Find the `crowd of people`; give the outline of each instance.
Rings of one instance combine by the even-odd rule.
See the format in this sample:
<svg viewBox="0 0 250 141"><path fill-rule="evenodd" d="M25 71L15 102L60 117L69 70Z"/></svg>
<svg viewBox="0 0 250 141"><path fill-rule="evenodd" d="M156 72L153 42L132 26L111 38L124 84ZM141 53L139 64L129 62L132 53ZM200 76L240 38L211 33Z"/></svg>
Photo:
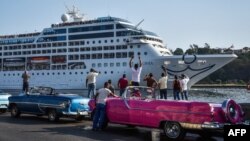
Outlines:
<svg viewBox="0 0 250 141"><path fill-rule="evenodd" d="M116 97L115 92L115 88L113 84L111 79L104 83L104 84L103 88L100 88L96 93L96 81L98 76L101 73L91 67L90 71L86 77L86 86L88 90L88 97L90 98L94 98L96 102L96 107L95 114L93 118L93 131L100 130L104 122L105 116L105 111L106 99L108 96L112 96ZM168 79L167 70L168 69L163 66L161 67L163 71L161 74L161 78L157 81L154 77L153 73L150 73L144 76L143 81L146 81L147 87L150 87L152 91L152 98L156 98L157 97L156 92L157 89L159 89L160 99L167 99L167 88L168 90L167 83ZM119 92L119 97L120 95L121 97L125 90L128 85L135 86L140 86L140 80L142 68L142 61L139 54L138 58L139 60L139 64L135 63L132 67L132 62L134 58L134 56L132 56L129 62L129 64L131 71L132 78L130 84L125 74L124 73L117 83L117 86L120 91ZM183 100L188 100L188 87L189 77L183 74L182 75L178 77L177 75L174 76L173 87L173 96L175 100L180 100L180 98ZM30 76L27 71L25 71L22 76L23 80L23 91L27 93L29 88L29 82ZM179 96L181 93L181 97Z"/></svg>
<svg viewBox="0 0 250 141"><path fill-rule="evenodd" d="M115 89L113 85L111 80L108 80L108 81L104 83L104 87L98 90L94 98L96 102L96 107L95 114L93 118L93 126L92 130L94 131L101 130L104 123L105 117L105 106L106 104L105 99L109 96L114 96L116 97L115 93ZM158 87L160 91L160 99L167 99L167 83L168 79L167 70L168 69L163 66L162 67L163 71L161 75L161 78L157 81L154 77L153 73L150 73L144 76L143 81L146 81L147 87L150 87L152 90L152 98L156 98L156 96L155 91ZM138 57L139 61L139 65L135 63L133 67L132 66L132 62L134 58L133 55L129 61L129 65L131 70L132 76L131 82L130 85L125 73L120 79L119 78L117 85L120 91L119 90L119 94L121 97L123 93L128 85L135 86L140 86L140 77L142 69L142 62L140 56ZM181 94L181 99L189 100L188 99L188 86L187 86L189 79L189 77L183 74L179 77L179 80L177 75L176 74L175 79L173 82L173 95L175 100L180 100L180 98L179 94ZM92 80L96 80L96 76L98 76L98 72L92 69L91 69L86 79L86 85L89 84L87 85L91 88L88 88L88 94L89 98L92 98L90 94L90 90L95 91L91 89L95 86L95 81L89 81Z"/></svg>
<svg viewBox="0 0 250 141"><path fill-rule="evenodd" d="M147 74L143 77L143 81L146 81L146 85L152 89L152 98L157 98L158 96L156 93L156 90L159 90L159 97L161 99L167 99L168 97L167 89L171 89L172 88L168 88L168 83L167 85L168 79L167 68L163 66L161 67L162 71L161 76L158 82L155 78L153 73L149 73ZM127 78L126 75L127 74L123 74L121 78L118 80L117 85L117 89L119 89L119 96L122 96L127 86L140 86L141 75L142 67L142 61L139 54L138 58L139 62L140 63L133 63L134 56L133 55L130 59L129 64L131 71L131 75L132 77L130 82ZM174 80L172 86L173 92L173 96L174 100L188 100L188 86L189 78L187 75L181 74L180 76L174 75ZM86 78L86 86L88 89L88 96L89 98L93 98L95 96L96 92L95 93L96 85L96 78L99 74L101 72L98 72L92 68L91 68L89 73ZM109 79L107 82L107 87L114 95L115 91L115 87L112 83L112 80ZM131 65L134 64L134 66Z"/></svg>
<svg viewBox="0 0 250 141"><path fill-rule="evenodd" d="M117 87L119 90L119 97L120 95L121 97L125 90L128 85L135 86L140 86L141 73L142 69L142 61L140 57L140 55L138 55L139 63L134 63L134 66L132 66L133 62L134 56L131 57L129 63L130 68L132 77L130 82L127 78L126 75L127 74L123 74L121 78L119 79L117 83ZM143 81L146 81L146 85L152 89L152 98L156 98L157 96L155 92L158 88L159 90L159 95L160 99L167 99L168 95L167 94L167 89L169 89L167 86L168 77L167 73L167 69L163 66L161 67L163 71L161 74L161 78L157 81L154 77L153 73L150 73L144 76ZM182 74L182 75L178 77L177 75L174 76L174 80L172 85L173 93L174 100L188 100L188 87L189 77L186 75ZM88 97L93 99L96 95L96 79L100 73L100 72L96 71L95 69L91 68L90 71L86 77L86 87L88 91ZM28 93L29 87L29 82L30 76L26 70L25 70L23 74L22 73L23 85L23 92ZM114 95L115 91L115 87L112 83L112 81L110 78L107 82L107 87Z"/></svg>

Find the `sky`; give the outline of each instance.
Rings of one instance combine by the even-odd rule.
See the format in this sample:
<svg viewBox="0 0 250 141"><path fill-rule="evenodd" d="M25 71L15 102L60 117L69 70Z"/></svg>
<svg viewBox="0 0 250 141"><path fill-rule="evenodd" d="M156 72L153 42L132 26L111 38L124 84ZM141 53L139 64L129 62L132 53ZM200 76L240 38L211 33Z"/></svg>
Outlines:
<svg viewBox="0 0 250 141"><path fill-rule="evenodd" d="M71 7L74 5L89 19L93 19L106 16L113 16L129 20L135 25L144 19L139 28L151 31L160 36L168 48L174 50L177 48L188 49L191 44L196 44L202 48L206 42L213 48L226 48L233 45L236 50L245 47L250 47L250 0L0 0L0 35L21 34L26 33L39 32L55 23L61 23L61 15L67 11L65 6Z"/></svg>

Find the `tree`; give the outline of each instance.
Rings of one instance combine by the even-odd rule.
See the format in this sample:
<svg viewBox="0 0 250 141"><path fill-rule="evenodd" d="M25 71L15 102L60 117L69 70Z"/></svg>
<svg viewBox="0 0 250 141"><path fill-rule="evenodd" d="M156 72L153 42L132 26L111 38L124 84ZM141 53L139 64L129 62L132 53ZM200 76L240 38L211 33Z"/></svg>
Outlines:
<svg viewBox="0 0 250 141"><path fill-rule="evenodd" d="M185 51L187 52L184 53L189 54L197 54L198 48L199 48L198 45L194 44L189 46L191 47Z"/></svg>
<svg viewBox="0 0 250 141"><path fill-rule="evenodd" d="M176 48L175 52L174 50L174 55L183 55L184 53L182 49L180 48Z"/></svg>
<svg viewBox="0 0 250 141"><path fill-rule="evenodd" d="M207 43L206 42L204 48L210 49L210 45Z"/></svg>

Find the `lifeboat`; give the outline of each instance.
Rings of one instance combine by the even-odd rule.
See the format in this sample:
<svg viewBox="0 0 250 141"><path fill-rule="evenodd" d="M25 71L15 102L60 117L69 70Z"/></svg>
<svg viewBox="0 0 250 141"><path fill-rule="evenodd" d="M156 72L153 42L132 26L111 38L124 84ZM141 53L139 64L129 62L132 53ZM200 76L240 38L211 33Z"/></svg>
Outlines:
<svg viewBox="0 0 250 141"><path fill-rule="evenodd" d="M13 67L24 66L25 64L25 59L23 58L5 58L3 64L5 65L3 66L9 67Z"/></svg>
<svg viewBox="0 0 250 141"><path fill-rule="evenodd" d="M66 62L66 58L63 56L54 56L56 57L52 57L52 62L55 63L65 63Z"/></svg>
<svg viewBox="0 0 250 141"><path fill-rule="evenodd" d="M35 57L31 58L31 63L49 63L50 61L49 57Z"/></svg>

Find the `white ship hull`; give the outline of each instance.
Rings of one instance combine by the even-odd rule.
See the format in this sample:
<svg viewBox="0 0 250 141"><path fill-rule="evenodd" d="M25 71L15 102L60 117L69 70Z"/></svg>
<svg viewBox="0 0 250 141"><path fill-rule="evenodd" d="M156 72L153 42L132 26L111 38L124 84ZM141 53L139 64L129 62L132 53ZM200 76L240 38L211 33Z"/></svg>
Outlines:
<svg viewBox="0 0 250 141"><path fill-rule="evenodd" d="M140 54L143 63L143 67L141 77L141 85L145 85L142 79L145 74L152 73L158 81L162 72L161 67L163 65L167 66L169 78L168 88L171 89L172 85L171 82L174 75L187 74L190 78L189 87L196 83L210 74L236 58L237 56L233 54L223 55L193 55L173 56L169 49L163 43L162 39L154 33L137 28L142 21L138 24L134 25L128 21L123 19L112 17L104 17L91 20L85 20L74 10L62 15L63 23L53 24L49 28L45 28L42 32L13 35L6 35L0 36L0 89L22 89L22 73L27 69L31 77L30 80L30 86L49 86L58 89L86 89L86 76L92 67L101 73L97 78L97 88L103 87L104 82L110 79L116 87L118 79L125 73L128 79L131 80L131 71L129 67L129 61L131 56L135 56L134 63L138 63L138 54ZM68 21L69 14L73 18L72 22Z"/></svg>
<svg viewBox="0 0 250 141"><path fill-rule="evenodd" d="M188 86L191 86L231 61L237 57L236 55L232 54L226 55L197 55L196 60L191 64L180 64L177 62L182 60L184 56L168 56L160 57L157 59L146 58L142 58L144 62L141 77L141 85L145 85L145 82L142 81L143 76L151 72L154 74L156 79L158 80L162 71L160 66L165 64L168 69L169 80L168 85L168 89L172 88L173 75L187 74L191 79ZM84 69L80 70L40 70L32 70L28 72L31 76L30 82L30 86L49 86L53 87L57 89L85 89L86 84L85 84L87 72L89 72L89 69ZM105 82L109 79L111 79L114 85L117 87L116 85L120 77L125 73L130 81L131 77L131 70L128 66L124 67L115 67L111 69L110 67L102 68L98 68L101 73L97 78L97 88L101 88ZM21 75L24 71L13 71L9 72L0 72L0 89L22 89L22 80ZM195 59L193 55L189 55L184 57L188 61ZM126 60L118 60L122 62L128 62L127 58ZM166 65L166 61L172 63ZM200 60L202 62L196 62ZM113 73L110 72L113 71Z"/></svg>

